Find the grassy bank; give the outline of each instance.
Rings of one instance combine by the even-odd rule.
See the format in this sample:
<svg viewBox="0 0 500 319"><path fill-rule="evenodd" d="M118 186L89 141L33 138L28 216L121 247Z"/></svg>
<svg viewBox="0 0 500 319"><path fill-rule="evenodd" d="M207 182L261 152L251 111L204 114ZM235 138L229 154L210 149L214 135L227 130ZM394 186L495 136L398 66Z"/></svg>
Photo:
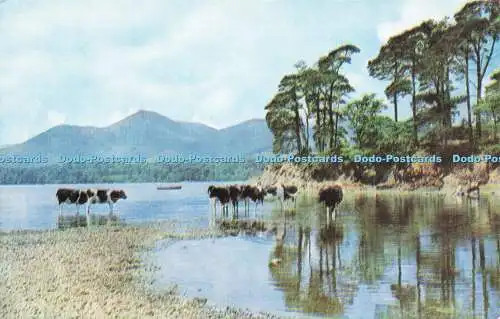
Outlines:
<svg viewBox="0 0 500 319"><path fill-rule="evenodd" d="M218 309L207 306L205 300L195 299L191 300L180 296L174 291L155 292L151 290L148 284L155 269L151 263L141 261L140 256L155 246L156 241L160 239L186 239L221 235L202 229L192 229L183 233L175 232L175 224L157 224L138 227L124 226L71 229L64 231L23 231L0 234L0 318L175 318L272 318L270 314L254 314L238 309Z"/></svg>

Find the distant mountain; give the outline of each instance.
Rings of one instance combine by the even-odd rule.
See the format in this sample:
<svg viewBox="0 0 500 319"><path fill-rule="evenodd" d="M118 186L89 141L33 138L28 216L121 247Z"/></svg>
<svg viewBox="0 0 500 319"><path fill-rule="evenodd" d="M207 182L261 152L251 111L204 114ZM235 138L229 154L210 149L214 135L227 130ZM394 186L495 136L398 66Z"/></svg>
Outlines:
<svg viewBox="0 0 500 319"><path fill-rule="evenodd" d="M255 119L243 122L237 125L218 130L200 123L178 122L155 112L141 110L107 127L102 128L86 126L64 125L56 126L20 144L10 145L0 151L4 154L8 153L29 154L41 153L53 160L61 155L69 156L81 153L86 154L94 154L98 153L120 155L133 155L141 153L147 156L154 156L161 153L166 154L189 154L189 153L218 155L243 154L251 154L272 149L272 135L264 119Z"/></svg>

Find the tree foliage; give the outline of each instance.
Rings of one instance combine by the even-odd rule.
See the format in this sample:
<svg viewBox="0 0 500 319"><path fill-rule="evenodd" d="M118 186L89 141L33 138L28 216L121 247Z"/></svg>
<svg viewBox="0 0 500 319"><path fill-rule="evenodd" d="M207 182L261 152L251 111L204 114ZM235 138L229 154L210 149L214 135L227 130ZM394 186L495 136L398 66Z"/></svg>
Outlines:
<svg viewBox="0 0 500 319"><path fill-rule="evenodd" d="M272 101L281 100L272 107L266 106L268 123L274 134L276 152L291 151L298 153L307 153L313 150L323 153L343 151L350 153L349 147L364 152L410 152L423 147L445 150L451 141L457 139L454 123L459 116L458 107L465 103L467 107L466 128L469 144L473 147L483 147L492 140L482 138L482 131L492 129L495 143L497 139L497 125L499 118L499 70L491 75L492 83L485 88L484 79L495 58L500 30L500 6L498 1L474 0L459 8L454 16L435 20L426 20L390 38L381 47L377 55L368 62L367 69L371 77L386 82L385 95L394 108L394 119L380 115L387 106L373 94L368 94L349 102L355 89L343 72L343 67L351 62L352 56L360 51L358 47L350 44L338 47L318 59L314 65L309 67L302 61L296 65L297 72L284 77L276 94ZM400 102L407 100L410 104L411 119L399 121ZM354 133L353 143L349 143L347 128ZM309 134L310 128L312 132L312 142Z"/></svg>

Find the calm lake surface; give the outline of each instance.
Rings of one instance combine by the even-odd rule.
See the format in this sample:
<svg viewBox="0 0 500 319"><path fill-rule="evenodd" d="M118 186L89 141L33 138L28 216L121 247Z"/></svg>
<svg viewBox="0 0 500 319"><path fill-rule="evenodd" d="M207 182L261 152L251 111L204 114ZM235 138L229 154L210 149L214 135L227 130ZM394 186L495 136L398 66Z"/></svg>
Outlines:
<svg viewBox="0 0 500 319"><path fill-rule="evenodd" d="M206 297L209 303L221 306L231 305L258 311L266 311L294 317L363 318L497 318L500 314L500 200L484 199L478 202L459 202L451 196L425 195L347 195L340 207L340 215L330 227L325 227L324 211L312 201L305 199L299 202L296 213L285 216L272 201L257 211L264 213L264 218L286 230L284 245L276 241L273 234L244 235L216 239L179 241L165 245L160 242L154 256L160 267L155 284L159 289L178 283L180 292L191 296ZM183 183L183 190L158 191L155 184L114 184L113 188L124 188L129 198L118 203L115 209L127 223L161 220L174 220L208 227L210 215L206 189L210 183ZM59 212L55 198L55 190L62 185L45 185L41 186L0 186L0 229L54 229ZM93 212L108 213L108 205L94 206ZM74 207L64 206L65 215L74 212ZM280 259L280 264L268 266L272 259ZM83 188L91 185L77 185Z"/></svg>
<svg viewBox="0 0 500 319"><path fill-rule="evenodd" d="M162 220L176 220L180 222L196 223L203 226L208 224L209 208L207 195L207 188L210 183L182 183L183 188L179 190L156 190L157 184L125 184L43 185L0 186L0 230L25 229L41 229L56 228L59 209L55 195L58 188L63 187L85 188L94 187L125 189L128 199L118 201L113 210L128 223ZM107 214L109 210L108 204L91 206L91 213ZM75 205L63 205L63 214L69 216L74 215L76 210ZM85 215L85 209L82 205L80 209L80 214Z"/></svg>

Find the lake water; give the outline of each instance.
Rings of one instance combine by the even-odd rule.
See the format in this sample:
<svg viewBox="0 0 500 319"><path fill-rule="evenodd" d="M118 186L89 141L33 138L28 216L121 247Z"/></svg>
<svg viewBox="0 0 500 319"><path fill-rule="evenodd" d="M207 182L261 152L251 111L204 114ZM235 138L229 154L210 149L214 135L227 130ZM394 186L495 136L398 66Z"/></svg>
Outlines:
<svg viewBox="0 0 500 319"><path fill-rule="evenodd" d="M160 243L154 256L161 267L155 285L162 288L178 282L180 291L190 296L206 297L210 303L222 306L231 305L258 311L267 311L295 317L364 318L497 318L500 314L500 206L497 201L486 199L474 203L458 202L453 198L437 196L391 196L357 195L346 197L340 208L341 214L330 228L325 228L325 216L320 207L309 201L300 202L295 215L286 217L285 245L277 244L273 236L269 234L174 242L166 247ZM161 220L172 220L205 226L209 225L209 208L206 189L210 183L183 183L183 190L158 191L155 184L116 184L112 187L125 189L129 198L118 203L115 208L127 223ZM55 190L62 185L45 185L41 186L0 186L0 228L4 230L15 229L38 229L55 228L59 211L55 198ZM267 203L263 210L266 218L284 226L284 215L273 203ZM104 205L94 207L93 212L107 213L108 207ZM267 264L277 257L282 263L271 267ZM74 211L74 207L64 206L65 215ZM91 185L75 185L84 188Z"/></svg>
<svg viewBox="0 0 500 319"><path fill-rule="evenodd" d="M59 210L55 196L57 189L61 187L88 188L110 187L126 190L128 199L118 201L114 208L115 212L128 223L162 220L176 220L180 222L195 223L199 226L208 226L209 209L207 195L207 188L210 183L182 183L183 188L179 190L156 190L157 184L143 183L145 184L134 184L58 185L30 185L0 186L0 230L25 229L47 229L56 227ZM101 214L107 214L109 210L108 204L104 205L92 205L91 212ZM63 205L63 215L74 215L76 210L75 205ZM83 216L85 209L81 206L80 211Z"/></svg>

